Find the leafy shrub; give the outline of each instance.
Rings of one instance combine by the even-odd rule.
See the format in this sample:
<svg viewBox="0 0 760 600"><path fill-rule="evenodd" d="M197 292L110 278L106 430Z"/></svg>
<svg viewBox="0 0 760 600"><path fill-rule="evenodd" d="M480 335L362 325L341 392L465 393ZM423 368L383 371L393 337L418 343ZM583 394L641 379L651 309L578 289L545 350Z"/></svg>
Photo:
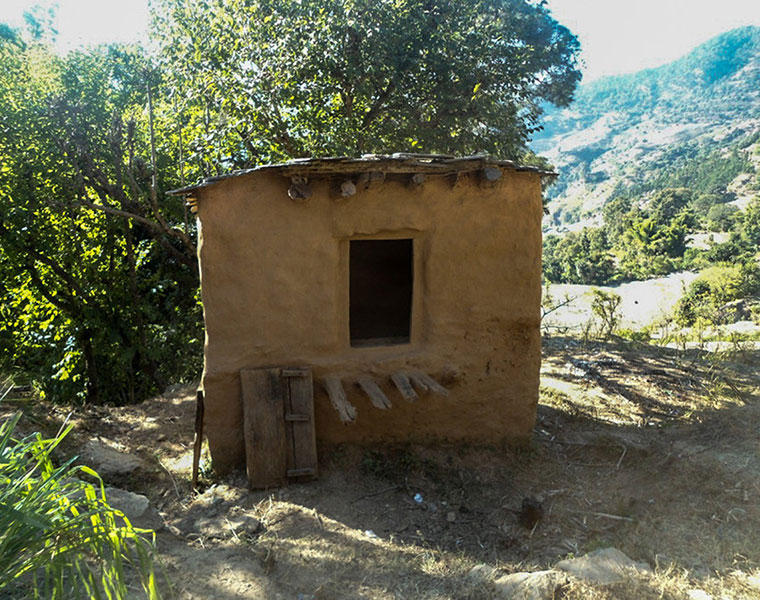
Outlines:
<svg viewBox="0 0 760 600"><path fill-rule="evenodd" d="M71 427L51 439L44 439L38 433L15 439L14 434L20 414L0 424L0 596L27 597L59 600L72 597L122 599L127 597L127 578L134 575L138 578L146 596L151 599L160 599L153 570L151 556L152 545L142 535L148 532L135 529L122 514L108 506L102 482L95 472L84 466L73 466L71 460L56 468L50 456ZM81 473L98 480L100 490L76 477Z"/></svg>
<svg viewBox="0 0 760 600"><path fill-rule="evenodd" d="M760 246L760 196L755 196L749 204L744 212L742 227L742 234L744 238L756 251Z"/></svg>
<svg viewBox="0 0 760 600"><path fill-rule="evenodd" d="M601 322L599 334L604 337L608 337L613 334L620 321L619 307L622 299L617 293L604 291L599 289L592 289L593 297L591 307L593 313Z"/></svg>
<svg viewBox="0 0 760 600"><path fill-rule="evenodd" d="M629 328L622 328L617 330L617 335L625 339L635 342L639 342L646 343L651 341L651 335L648 329L644 329L640 330L636 330Z"/></svg>
<svg viewBox="0 0 760 600"><path fill-rule="evenodd" d="M713 266L701 272L700 276L694 281L676 306L676 321L683 326L692 326L699 318L711 323L717 323L720 307L731 301L756 295L760 293L760 268L756 263L749 262L733 265Z"/></svg>
<svg viewBox="0 0 760 600"><path fill-rule="evenodd" d="M729 204L717 204L710 208L707 215L707 226L710 231L719 231L724 232L731 231L736 223L739 210L736 206Z"/></svg>

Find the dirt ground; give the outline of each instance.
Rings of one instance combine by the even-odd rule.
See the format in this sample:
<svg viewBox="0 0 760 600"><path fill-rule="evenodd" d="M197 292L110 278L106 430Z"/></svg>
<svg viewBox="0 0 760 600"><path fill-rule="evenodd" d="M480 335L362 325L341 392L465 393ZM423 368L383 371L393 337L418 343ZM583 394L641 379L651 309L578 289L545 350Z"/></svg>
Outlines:
<svg viewBox="0 0 760 600"><path fill-rule="evenodd" d="M134 407L77 409L70 417L76 425L65 450L74 453L86 440L101 436L143 459L144 467L113 484L147 495L169 524L156 538L172 597L183 599L491 599L491 588L466 577L471 567L483 562L505 573L544 569L564 558L611 545L655 569L652 577L597 589L575 583L560 592L564 598L692 598L698 589L717 599L760 598L760 449L760 351L715 356L611 341L582 343L574 338L546 338L539 415L532 444L523 450L455 445L346 447L320 448L320 479L269 492L249 492L242 472L217 482L204 464L202 493L192 494L189 484L195 403L194 390L186 387ZM28 404L29 423L53 428L71 409ZM531 529L519 523L520 504L529 496L543 502L544 517Z"/></svg>

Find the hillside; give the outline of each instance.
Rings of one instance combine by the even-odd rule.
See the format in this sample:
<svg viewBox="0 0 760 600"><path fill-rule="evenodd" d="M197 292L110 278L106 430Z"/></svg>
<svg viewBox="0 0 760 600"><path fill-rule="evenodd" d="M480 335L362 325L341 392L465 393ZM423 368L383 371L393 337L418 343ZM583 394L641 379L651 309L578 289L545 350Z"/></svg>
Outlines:
<svg viewBox="0 0 760 600"><path fill-rule="evenodd" d="M550 194L548 229L558 232L600 222L602 205L618 195L644 199L652 192L669 187L687 187L699 194L719 194L743 208L760 186L757 174L760 154L760 27L746 27L728 32L709 41L673 63L632 74L605 78L580 86L573 104L568 109L547 109L543 131L536 135L532 149L548 158L562 174Z"/></svg>

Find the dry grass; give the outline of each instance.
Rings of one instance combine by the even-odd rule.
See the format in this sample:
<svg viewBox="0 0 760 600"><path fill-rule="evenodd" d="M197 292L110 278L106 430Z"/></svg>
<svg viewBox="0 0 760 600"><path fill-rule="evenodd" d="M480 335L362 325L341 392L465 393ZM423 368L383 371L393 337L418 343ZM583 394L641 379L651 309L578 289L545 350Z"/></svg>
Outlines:
<svg viewBox="0 0 760 600"><path fill-rule="evenodd" d="M575 583L561 592L568 599L688 598L689 590L701 590L717 598L760 598L760 377L760 356L747 352L718 360L695 354L615 342L584 345L570 338L547 340L539 415L532 445L524 451L455 445L321 448L321 480L268 493L249 493L240 474L194 497L188 487L194 402L190 389L131 408L103 409L74 415L82 439L97 433L121 443L146 460L146 469L121 484L148 495L173 524L194 511L223 518L245 512L264 524L260 531L218 538L159 536L161 548L180 598L420 599L488 599L493 590L466 577L472 566L484 562L504 573L548 568L560 559L610 545L653 567L656 574L606 588ZM525 496L540 496L546 509L545 517L532 532L519 526L515 513ZM30 407L30 416L44 426L46 409ZM425 498L421 505L412 499L418 492Z"/></svg>

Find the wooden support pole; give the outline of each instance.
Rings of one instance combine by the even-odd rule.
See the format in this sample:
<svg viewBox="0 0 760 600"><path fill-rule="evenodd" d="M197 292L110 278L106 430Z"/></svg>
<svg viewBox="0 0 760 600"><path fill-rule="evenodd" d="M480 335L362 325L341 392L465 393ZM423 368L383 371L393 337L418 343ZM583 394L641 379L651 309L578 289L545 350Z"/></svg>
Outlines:
<svg viewBox="0 0 760 600"><path fill-rule="evenodd" d="M405 400L412 402L418 400L418 396L414 390L408 377L404 372L396 372L391 375L391 379Z"/></svg>
<svg viewBox="0 0 760 600"><path fill-rule="evenodd" d="M386 178L385 172L378 171L374 171L369 173L369 180L367 184L367 188L370 189L379 188L384 182Z"/></svg>
<svg viewBox="0 0 760 600"><path fill-rule="evenodd" d="M195 434L193 449L192 477L192 490L197 490L199 464L203 438L204 402L204 394L203 390L197 390L196 399Z"/></svg>
<svg viewBox="0 0 760 600"><path fill-rule="evenodd" d="M360 189L367 189L369 185L370 177L370 172L365 172L358 175L356 179L356 187Z"/></svg>
<svg viewBox="0 0 760 600"><path fill-rule="evenodd" d="M410 380L416 388L423 392L430 392L447 398L450 392L427 374L422 372L413 372L408 374Z"/></svg>
<svg viewBox="0 0 760 600"><path fill-rule="evenodd" d="M362 376L357 379L357 383L369 398L373 405L377 408L383 410L391 408L391 402L383 392L376 382L370 376Z"/></svg>
<svg viewBox="0 0 760 600"><path fill-rule="evenodd" d="M345 423L354 423L357 413L356 408L348 401L340 378L334 375L328 375L322 379L322 384L326 391L333 406L338 413L341 420Z"/></svg>
<svg viewBox="0 0 760 600"><path fill-rule="evenodd" d="M448 176L448 180L450 185L452 189L459 187L463 182L466 175L460 172L455 172Z"/></svg>

